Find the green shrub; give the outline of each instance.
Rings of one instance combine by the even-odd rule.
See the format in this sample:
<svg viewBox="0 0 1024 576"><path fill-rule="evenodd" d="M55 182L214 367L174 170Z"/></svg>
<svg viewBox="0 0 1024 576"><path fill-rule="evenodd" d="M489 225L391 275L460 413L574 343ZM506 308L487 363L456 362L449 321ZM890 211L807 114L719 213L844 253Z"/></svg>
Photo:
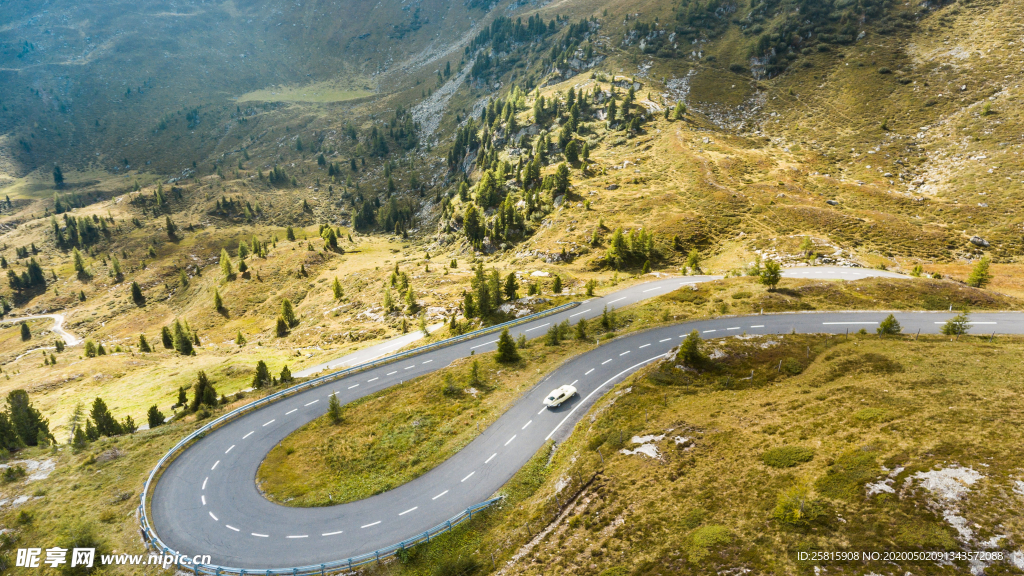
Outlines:
<svg viewBox="0 0 1024 576"><path fill-rule="evenodd" d="M876 456L873 452L858 450L853 450L840 455L828 469L825 474L815 482L815 489L826 498L852 500L863 496L863 487L865 483L878 475L879 471L876 464Z"/></svg>
<svg viewBox="0 0 1024 576"><path fill-rule="evenodd" d="M811 498L809 489L803 485L797 485L787 489L778 495L776 505L771 515L781 523L796 526L804 526L820 518L824 512L822 504L818 501Z"/></svg>
<svg viewBox="0 0 1024 576"><path fill-rule="evenodd" d="M744 291L739 292L735 293L732 296L733 299L744 299L752 297L752 293Z"/></svg>
<svg viewBox="0 0 1024 576"><path fill-rule="evenodd" d="M788 468L812 460L814 456L814 450L810 448L795 446L784 446L771 449L762 454L761 458L764 464L776 468Z"/></svg>
<svg viewBox="0 0 1024 576"><path fill-rule="evenodd" d="M730 543L732 539L731 531L726 527L721 525L708 525L696 529L689 537L690 542L688 548L688 558L691 563L700 563L706 559L710 554L713 548Z"/></svg>
<svg viewBox="0 0 1024 576"><path fill-rule="evenodd" d="M791 376L794 376L801 373L804 369L803 365L797 360L791 357L786 357L781 364L781 371Z"/></svg>

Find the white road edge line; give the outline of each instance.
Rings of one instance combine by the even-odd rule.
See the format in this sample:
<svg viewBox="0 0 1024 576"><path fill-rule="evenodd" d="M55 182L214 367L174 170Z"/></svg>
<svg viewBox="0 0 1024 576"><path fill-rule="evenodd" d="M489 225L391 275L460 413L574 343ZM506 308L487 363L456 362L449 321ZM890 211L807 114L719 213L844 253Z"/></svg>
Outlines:
<svg viewBox="0 0 1024 576"><path fill-rule="evenodd" d="M665 356L664 353L644 361L643 361L628 368L617 374L596 388L589 394L579 402L573 408L546 437L545 441L550 440L554 434L568 419L574 412L602 388L613 382L618 378L642 366Z"/></svg>
<svg viewBox="0 0 1024 576"><path fill-rule="evenodd" d="M381 523L381 521L377 521L366 525L361 526L362 530L363 529L377 525Z"/></svg>
<svg viewBox="0 0 1024 576"><path fill-rule="evenodd" d="M398 514L401 516L416 510L419 507L414 507Z"/></svg>
<svg viewBox="0 0 1024 576"><path fill-rule="evenodd" d="M497 453L493 453L485 462L485 464L489 463L491 460L497 456Z"/></svg>
<svg viewBox="0 0 1024 576"><path fill-rule="evenodd" d="M475 474L475 471L474 471L470 473L459 482L464 482L469 479L469 478Z"/></svg>
<svg viewBox="0 0 1024 576"><path fill-rule="evenodd" d="M435 500L443 496L448 493L448 490L443 491L443 492L432 498L432 500Z"/></svg>
<svg viewBox="0 0 1024 576"><path fill-rule="evenodd" d="M510 443L515 439L516 435L514 435L503 445L506 446Z"/></svg>

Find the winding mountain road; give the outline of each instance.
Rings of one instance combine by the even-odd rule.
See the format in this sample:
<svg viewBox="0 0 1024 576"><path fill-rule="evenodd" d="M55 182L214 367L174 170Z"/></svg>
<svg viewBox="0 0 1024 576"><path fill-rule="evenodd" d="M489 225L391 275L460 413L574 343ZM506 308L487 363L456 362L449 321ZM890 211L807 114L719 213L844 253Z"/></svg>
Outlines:
<svg viewBox="0 0 1024 576"><path fill-rule="evenodd" d="M325 413L330 395L337 395L342 405L407 380L444 367L457 358L494 350L498 334L487 335L356 374L297 394L247 414L207 434L169 464L153 490L150 521L164 544L182 554L211 554L216 565L257 570L317 564L368 553L413 536L492 496L550 439L561 442L601 394L644 365L662 358L694 328L707 338L735 335L800 332L837 333L864 328L871 330L889 313L876 312L827 312L728 317L682 323L621 336L567 362L540 382L468 446L423 476L390 491L363 500L330 507L294 508L271 503L261 495L255 484L257 469L269 451L293 431ZM512 335L541 336L550 324L599 316L605 306L616 308L669 292L683 286L716 277L672 277L634 286L586 302L576 308L512 328ZM972 318L977 331L1024 334L1024 313L975 313ZM815 267L786 270L787 277L852 279L893 274L875 270ZM936 333L951 313L912 312L895 314L906 332ZM545 409L541 401L551 388L571 382L580 393L556 409Z"/></svg>

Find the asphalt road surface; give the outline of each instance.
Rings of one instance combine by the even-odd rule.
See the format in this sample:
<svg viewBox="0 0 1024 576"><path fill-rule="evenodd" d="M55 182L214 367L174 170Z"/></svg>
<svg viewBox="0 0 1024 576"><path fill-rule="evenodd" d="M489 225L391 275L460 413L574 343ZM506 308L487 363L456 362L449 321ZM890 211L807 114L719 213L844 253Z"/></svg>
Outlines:
<svg viewBox="0 0 1024 576"><path fill-rule="evenodd" d="M548 440L562 441L600 395L642 366L661 358L694 328L706 339L742 334L805 333L842 333L866 328L872 332L886 312L823 312L718 318L653 329L617 338L564 364L527 393L481 435L447 461L417 479L385 493L334 507L292 508L267 501L255 487L256 471L268 452L293 431L325 413L330 395L335 394L343 404L443 367L458 358L494 350L498 334L491 334L353 375L298 394L248 414L208 434L170 463L153 491L150 521L165 545L182 554L210 554L215 565L252 569L292 567L338 560L380 549L421 533L496 493ZM599 316L606 305L616 309L711 277L675 277L637 285L603 297L591 299L579 307L511 329L530 338L543 335L550 324ZM977 313L972 315L975 332L1024 333L1024 313ZM895 314L907 333L936 333L952 313L915 312ZM786 276L852 278L892 273L862 269L818 268L788 270ZM573 384L580 393L554 410L541 405L547 392L561 384Z"/></svg>

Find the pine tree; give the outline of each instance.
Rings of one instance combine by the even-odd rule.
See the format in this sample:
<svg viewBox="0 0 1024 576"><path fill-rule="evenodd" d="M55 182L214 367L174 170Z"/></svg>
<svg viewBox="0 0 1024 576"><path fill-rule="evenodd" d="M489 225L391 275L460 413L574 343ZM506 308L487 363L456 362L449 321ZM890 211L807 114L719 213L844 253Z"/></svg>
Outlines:
<svg viewBox="0 0 1024 576"><path fill-rule="evenodd" d="M173 347L179 354L188 356L194 354L194 349L192 340L190 336L179 321L176 320L173 326Z"/></svg>
<svg viewBox="0 0 1024 576"><path fill-rule="evenodd" d="M219 289L215 288L214 298L213 301L215 311L220 311L224 309L223 301L221 296L219 292Z"/></svg>
<svg viewBox="0 0 1024 576"><path fill-rule="evenodd" d="M897 335L901 333L902 329L901 325L895 318L893 314L889 314L879 325L875 332L879 335Z"/></svg>
<svg viewBox="0 0 1024 576"><path fill-rule="evenodd" d="M948 320L941 328L941 333L945 335L956 336L967 334L970 327L969 314L965 311L960 313L956 316Z"/></svg>
<svg viewBox="0 0 1024 576"><path fill-rule="evenodd" d="M296 237L293 229L290 225L286 229L286 236L287 240L291 241L295 241Z"/></svg>
<svg viewBox="0 0 1024 576"><path fill-rule="evenodd" d="M332 290L335 300L339 300L343 297L344 293L341 284L335 276L332 286Z"/></svg>
<svg viewBox="0 0 1024 576"><path fill-rule="evenodd" d="M419 306L415 299L414 291L410 286L406 292L406 310L407 314L415 314L419 311Z"/></svg>
<svg viewBox="0 0 1024 576"><path fill-rule="evenodd" d="M185 407L187 404L187 392L185 387L182 386L178 388L177 406Z"/></svg>
<svg viewBox="0 0 1024 576"><path fill-rule="evenodd" d="M703 342L696 330L693 330L683 341L677 354L677 360L685 366L693 368L700 368L707 362L707 358L703 351Z"/></svg>
<svg viewBox="0 0 1024 576"><path fill-rule="evenodd" d="M102 399L97 397L94 401L91 413L92 420L95 424L95 428L97 435L110 436L119 435L123 433L123 429L120 423L117 422Z"/></svg>
<svg viewBox="0 0 1024 576"><path fill-rule="evenodd" d="M237 345L241 346L245 345L247 341L239 329L236 336L235 341Z"/></svg>
<svg viewBox="0 0 1024 576"><path fill-rule="evenodd" d="M967 284L972 287L979 288L983 288L992 280L992 275L989 271L991 260L987 257L982 257L975 265L967 280Z"/></svg>
<svg viewBox="0 0 1024 576"><path fill-rule="evenodd" d="M521 357L512 338L509 333L509 329L505 328L500 335L497 346L497 352L496 361L503 363L512 363L520 361Z"/></svg>
<svg viewBox="0 0 1024 576"><path fill-rule="evenodd" d="M781 271L781 267L779 263L770 259L764 262L764 265L759 276L759 282L763 285L768 286L770 291L774 291L776 287L781 280L782 275Z"/></svg>
<svg viewBox="0 0 1024 576"><path fill-rule="evenodd" d="M190 411L194 412L204 405L212 407L218 405L218 397L215 389L204 371L200 370L197 375L197 380L193 387L193 399L190 407Z"/></svg>
<svg viewBox="0 0 1024 576"><path fill-rule="evenodd" d="M255 373L251 385L253 389L261 389L272 385L272 379L270 375L269 370L266 364L262 359L257 362Z"/></svg>
<svg viewBox="0 0 1024 576"><path fill-rule="evenodd" d="M701 272L701 266L700 268L701 258L700 254L694 247L689 253L687 257L686 266L690 269L691 273L696 273Z"/></svg>
<svg viewBox="0 0 1024 576"><path fill-rule="evenodd" d="M392 294L389 286L385 288L383 303L385 314L391 313L394 309L394 304Z"/></svg>
<svg viewBox="0 0 1024 576"><path fill-rule="evenodd" d="M73 250L73 256L74 268L76 272L79 276L85 276L87 273L85 267L84 260L82 255L76 246Z"/></svg>
<svg viewBox="0 0 1024 576"><path fill-rule="evenodd" d="M165 415L160 411L156 405L154 405L149 408L147 415L148 424L150 429L153 429L163 424L165 420Z"/></svg>
<svg viewBox="0 0 1024 576"><path fill-rule="evenodd" d="M503 290L506 300L515 300L518 296L517 290L520 287L514 272L510 272L506 277L503 287Z"/></svg>
<svg viewBox="0 0 1024 576"><path fill-rule="evenodd" d="M585 319L580 319L576 326L575 333L576 339L582 341L587 339L587 327Z"/></svg>
<svg viewBox="0 0 1024 576"><path fill-rule="evenodd" d="M343 419L342 412L342 408L336 395L332 394L329 399L327 415L328 419L335 425L342 423Z"/></svg>
<svg viewBox="0 0 1024 576"><path fill-rule="evenodd" d="M560 344L560 331L558 325L552 324L546 334L545 339L545 344L549 346L556 346Z"/></svg>
<svg viewBox="0 0 1024 576"><path fill-rule="evenodd" d="M140 334L139 341L139 348L140 352L145 353L149 353L153 351L149 344L144 334Z"/></svg>
<svg viewBox="0 0 1024 576"><path fill-rule="evenodd" d="M553 293L558 294L562 293L562 281L560 275L555 275L552 288Z"/></svg>
<svg viewBox="0 0 1024 576"><path fill-rule="evenodd" d="M230 279L234 274L231 262L230 257L227 252L226 249L222 248L220 259L219 263L223 274L225 278Z"/></svg>
<svg viewBox="0 0 1024 576"><path fill-rule="evenodd" d="M294 379L287 365L282 368L279 379L280 383L288 383L293 381Z"/></svg>
<svg viewBox="0 0 1024 576"><path fill-rule="evenodd" d="M133 281L130 288L131 296L132 300L136 305L141 306L145 304L145 298L141 290L141 288L136 281Z"/></svg>
<svg viewBox="0 0 1024 576"><path fill-rule="evenodd" d="M281 312L281 316L285 321L290 329L298 324L298 320L295 315L292 303L287 297L282 301Z"/></svg>
<svg viewBox="0 0 1024 576"><path fill-rule="evenodd" d="M31 331L27 323L23 321L20 324L20 333L22 341L26 341L30 340L32 336Z"/></svg>
<svg viewBox="0 0 1024 576"><path fill-rule="evenodd" d="M276 323L275 332L278 337L283 337L287 336L289 331L289 327L287 322L282 316L278 316Z"/></svg>
<svg viewBox="0 0 1024 576"><path fill-rule="evenodd" d="M170 240L174 241L177 237L177 228L172 220L168 214L165 218L165 225L167 234Z"/></svg>

